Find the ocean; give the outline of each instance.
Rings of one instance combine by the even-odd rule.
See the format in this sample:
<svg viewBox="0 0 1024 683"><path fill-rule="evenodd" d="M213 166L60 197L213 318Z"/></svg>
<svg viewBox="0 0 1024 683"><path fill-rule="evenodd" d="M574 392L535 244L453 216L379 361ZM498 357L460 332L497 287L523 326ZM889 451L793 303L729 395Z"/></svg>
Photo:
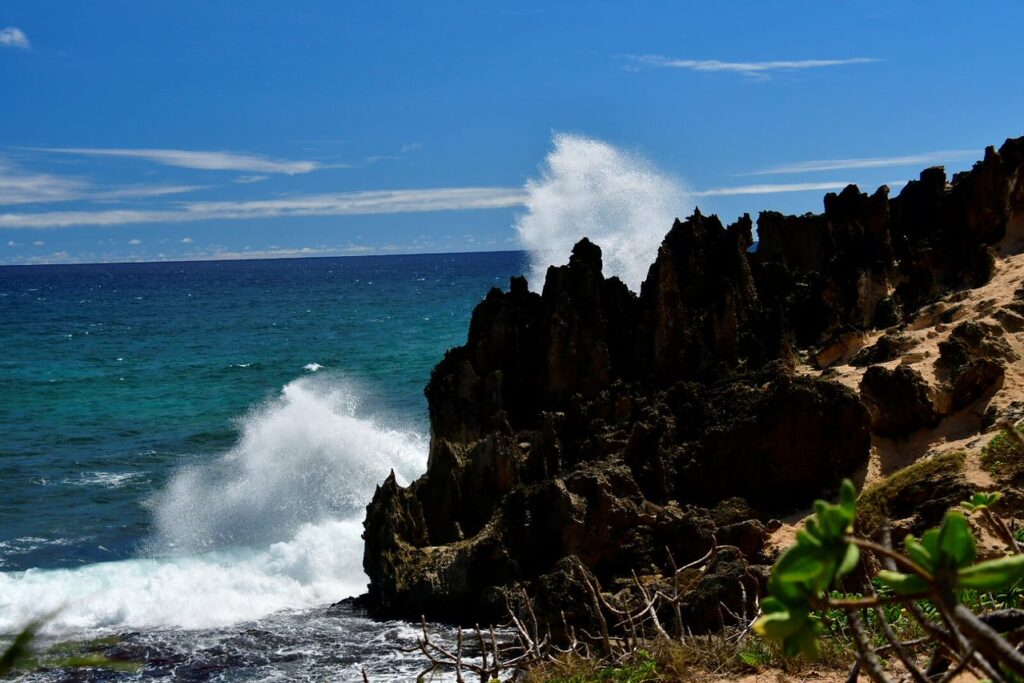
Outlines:
<svg viewBox="0 0 1024 683"><path fill-rule="evenodd" d="M422 668L423 660L395 649L414 645L417 629L408 624L373 622L333 603L363 592L361 522L374 489L392 470L407 483L425 470L429 430L423 387L446 349L464 342L472 309L492 287L507 287L509 277L528 271L527 255L521 252L240 261L0 267L0 633L13 633L33 617L46 616L45 637L50 642L117 636L103 642L106 653L146 663L138 673L79 672L74 680L360 680L363 665L373 680L407 680ZM59 672L41 672L30 679L61 680Z"/></svg>

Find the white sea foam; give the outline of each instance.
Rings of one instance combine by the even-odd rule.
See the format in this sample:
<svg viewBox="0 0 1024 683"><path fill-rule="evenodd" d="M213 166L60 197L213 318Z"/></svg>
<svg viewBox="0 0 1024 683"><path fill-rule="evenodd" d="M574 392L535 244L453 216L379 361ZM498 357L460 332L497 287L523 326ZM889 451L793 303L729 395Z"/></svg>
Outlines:
<svg viewBox="0 0 1024 683"><path fill-rule="evenodd" d="M54 614L45 631L58 635L87 631L161 628L210 628L256 619L276 611L311 607L361 592L366 587L360 564L362 555L361 524L354 520L303 525L292 539L259 550L243 549L216 551L196 556L132 560L93 564L73 569L49 570L32 569L24 572L0 573L0 633L11 633L36 616Z"/></svg>
<svg viewBox="0 0 1024 683"><path fill-rule="evenodd" d="M156 530L145 558L89 565L73 569L0 573L0 633L9 632L36 616L57 611L47 629L53 634L103 629L208 628L255 619L279 610L308 608L362 592L367 581L361 567L363 510L375 488L393 468L404 482L420 474L426 463L426 442L421 436L377 423L361 415L358 392L346 381L327 372L293 381L278 396L257 407L241 420L241 438L231 450L206 462L182 468L151 502Z"/></svg>
<svg viewBox="0 0 1024 683"><path fill-rule="evenodd" d="M554 135L552 151L548 154L539 177L526 182L526 211L516 219L515 228L531 255L530 284L537 291L541 287L547 267L566 263L573 245L585 235L602 248L605 275L618 275L632 290L637 291L657 253L660 244L676 216L686 216L692 209L690 198L682 183L656 168L650 161L637 154L624 151L602 141L577 135L559 133Z"/></svg>
<svg viewBox="0 0 1024 683"><path fill-rule="evenodd" d="M109 488L120 488L132 481L137 480L145 476L142 472L99 472L82 473L78 478L67 478L61 481L62 484L77 486L99 486Z"/></svg>
<svg viewBox="0 0 1024 683"><path fill-rule="evenodd" d="M302 369L312 372L316 372L322 369L323 367L321 364L313 362L315 363L310 363L305 365Z"/></svg>

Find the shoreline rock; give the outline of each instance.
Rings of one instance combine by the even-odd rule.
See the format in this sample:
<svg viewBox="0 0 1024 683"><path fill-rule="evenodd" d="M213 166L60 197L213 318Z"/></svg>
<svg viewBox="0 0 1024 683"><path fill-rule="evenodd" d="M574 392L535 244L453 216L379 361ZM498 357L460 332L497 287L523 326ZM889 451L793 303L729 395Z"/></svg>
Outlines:
<svg viewBox="0 0 1024 683"><path fill-rule="evenodd" d="M770 562L765 525L769 518L806 507L867 466L873 433L900 438L982 398L1002 381L1002 369L1015 358L996 333L974 323L961 323L944 347L936 368L949 395L934 395L916 370L878 367L910 349L896 332L864 352L848 340L826 353L835 340L859 339L875 328L898 326L951 290L983 285L995 270L994 246L1024 234L1024 142L1012 139L949 184L942 169L927 169L891 200L885 187L868 196L853 186L825 198L825 213L791 217L768 211L758 217L759 247L751 253L753 223L747 215L728 227L699 211L672 226L637 296L616 278L603 277L600 248L583 238L575 247L568 265L549 268L541 294L530 292L524 278L512 278L508 293L494 288L473 313L466 344L448 351L425 388L432 422L428 472L405 489L391 477L378 488L366 512L364 567L371 581L366 603L374 616L489 622L503 615L508 593L524 588L554 611L559 593L571 592L580 565L605 587L632 575L665 576L673 562L683 564L702 556L714 543L723 550L722 572L735 573L735 561L756 565ZM812 355L824 366L852 357L868 368L858 392L828 377L799 371L800 358ZM721 628L700 604L702 594L732 600L708 582L696 588L689 614L693 630ZM1014 310L1001 314L1013 325Z"/></svg>

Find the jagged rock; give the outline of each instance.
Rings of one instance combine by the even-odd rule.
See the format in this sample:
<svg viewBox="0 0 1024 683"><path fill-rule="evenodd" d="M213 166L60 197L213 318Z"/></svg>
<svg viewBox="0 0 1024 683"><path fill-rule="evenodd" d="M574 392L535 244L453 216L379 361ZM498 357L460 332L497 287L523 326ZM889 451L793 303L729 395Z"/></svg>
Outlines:
<svg viewBox="0 0 1024 683"><path fill-rule="evenodd" d="M970 405L987 394L996 390L1001 386L1005 375L1005 366L1001 363L985 358L978 358L957 369L953 376L951 393L953 398L951 405L953 411L960 410Z"/></svg>
<svg viewBox="0 0 1024 683"><path fill-rule="evenodd" d="M551 571L539 577L533 601L533 610L539 621L551 628L553 637L559 642L565 641L568 635L565 631L565 627L570 624L578 631L581 629L596 633L600 631L596 627L597 615L589 582L591 587L599 585L596 578L577 557L569 556L560 559Z"/></svg>
<svg viewBox="0 0 1024 683"><path fill-rule="evenodd" d="M940 355L936 363L937 373L943 381L942 385L943 393L939 400L941 412L952 413L963 409L1001 387L1005 374L1005 362L1018 360L1018 356L1011 346L999 335L1003 332L998 325L969 321L959 324L951 333L949 338L939 344Z"/></svg>
<svg viewBox="0 0 1024 683"><path fill-rule="evenodd" d="M950 339L956 342L962 342L971 356L993 360L1012 361L1019 360L1019 356L1002 336L1003 331L999 325L977 321L970 321L959 324L951 333Z"/></svg>
<svg viewBox="0 0 1024 683"><path fill-rule="evenodd" d="M749 380L732 382L700 396L701 413L687 411L677 419L704 425L688 448L687 463L681 466L676 494L681 499L710 505L728 496L737 495L769 513L797 507L837 487L844 476L848 476L866 463L870 445L869 414L853 392L829 380L768 374Z"/></svg>
<svg viewBox="0 0 1024 683"><path fill-rule="evenodd" d="M742 553L736 548L724 547L718 551L704 574L691 589L683 603L683 623L692 633L699 634L719 631L726 626L737 625L744 615L756 614L756 598L761 588L758 579L750 571ZM743 590L737 590L741 585Z"/></svg>
<svg viewBox="0 0 1024 683"><path fill-rule="evenodd" d="M824 214L793 217L765 211L758 216L759 247L751 253L753 223L747 215L729 227L699 212L671 226L638 296L602 272L601 250L585 239L577 244L567 265L549 268L541 294L530 292L524 278L512 278L508 293L494 288L473 312L466 344L447 352L425 388L432 427L427 473L406 489L392 478L379 487L367 511L364 566L371 581L367 604L378 615L486 621L503 611L506 592L523 587L556 606L559 589L579 597L568 558L575 558L605 586L632 573L667 577L672 557L682 565L704 555L717 537L724 547L688 612L694 624L719 627L718 602L740 610L735 586L742 575L756 578L765 555L765 517L807 506L867 463L871 428L898 435L970 403L997 385L1013 350L1001 336L1005 324L962 323L942 346L936 367L945 393L932 399L933 413L912 368L870 368L861 390L874 416L854 393L829 379L793 376L796 361L835 339L860 340L873 327L908 319L949 293L987 281L994 269L993 245L1024 233L1024 138L1010 141L949 183L942 169L927 169L891 200L885 187L868 196L853 186L826 196ZM951 297L931 312L935 331L970 314L967 300ZM905 351L895 334L860 352L860 362L873 364ZM857 352L856 344L843 343L842 358ZM818 359L827 366L835 347Z"/></svg>
<svg viewBox="0 0 1024 683"><path fill-rule="evenodd" d="M916 344L915 340L908 335L897 332L888 332L881 337L871 346L861 350L850 360L850 365L861 367L883 363L897 359Z"/></svg>
<svg viewBox="0 0 1024 683"><path fill-rule="evenodd" d="M1018 312L1009 307L1003 307L992 314L993 318L998 321L1007 332L1016 333L1024 330L1024 317Z"/></svg>
<svg viewBox="0 0 1024 683"><path fill-rule="evenodd" d="M927 384L918 372L902 364L891 370L877 365L868 368L861 381L859 388L861 398L867 406L871 416L872 429L878 434L884 436L900 437L922 428L935 426L940 418L931 401Z"/></svg>

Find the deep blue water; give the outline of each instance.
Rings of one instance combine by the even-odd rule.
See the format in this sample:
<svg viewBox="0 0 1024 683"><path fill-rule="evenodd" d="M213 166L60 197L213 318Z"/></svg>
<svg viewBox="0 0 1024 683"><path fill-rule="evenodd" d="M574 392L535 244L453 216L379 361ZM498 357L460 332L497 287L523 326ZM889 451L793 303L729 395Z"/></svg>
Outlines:
<svg viewBox="0 0 1024 683"><path fill-rule="evenodd" d="M307 608L344 597L345 586L360 585L358 523L373 486L393 467L408 480L423 469L428 425L423 389L431 369L449 347L464 342L470 312L492 286L507 287L509 277L526 271L525 253L492 253L216 262L10 267L0 270L0 632L28 616L30 606L58 594L64 602L55 632L100 629L146 633L148 629L224 628L292 606ZM160 615L167 598L199 590L210 594Z"/></svg>

